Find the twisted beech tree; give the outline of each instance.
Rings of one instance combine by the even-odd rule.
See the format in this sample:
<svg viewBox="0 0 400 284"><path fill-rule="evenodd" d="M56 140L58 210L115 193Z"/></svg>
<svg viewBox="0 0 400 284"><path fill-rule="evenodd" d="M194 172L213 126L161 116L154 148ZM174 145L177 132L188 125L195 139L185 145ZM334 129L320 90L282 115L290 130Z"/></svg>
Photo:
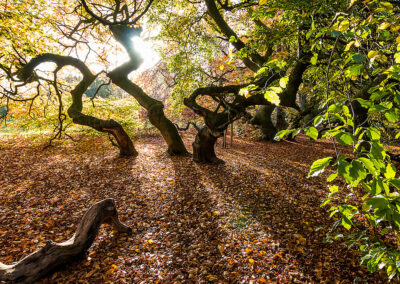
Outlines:
<svg viewBox="0 0 400 284"><path fill-rule="evenodd" d="M289 63L277 69L267 67L268 63L277 57L275 44L279 44L276 38L266 45L253 46L247 45L229 25L224 14L237 12L237 14L245 17L245 21L253 19L252 27L260 29L271 30L266 24L257 17L251 15L257 12L260 7L258 1L244 1L237 4L226 1L205 0L206 13L201 16L213 29L215 36L229 42L237 52L241 61L247 69L258 75L255 79L243 84L230 84L197 88L190 96L184 99L184 104L204 119L205 126L199 129L193 145L193 154L195 161L218 163L223 162L215 156L214 147L216 140L223 135L224 130L235 120L249 115L246 111L249 107L262 105L252 122L256 124L260 124L267 139L272 140L277 132L275 127L271 120L271 115L279 101L281 106L298 109L296 101L298 91L301 84L303 75L310 63L310 47L303 38L305 34L303 30L297 32L297 38L303 45L298 44L296 49L292 46L286 51L291 54L285 58ZM198 97L208 96L218 104L214 111L197 102ZM285 76L285 87L279 92L275 92L270 97L266 96L264 90L276 85ZM243 96L240 91L247 88L251 96ZM257 48L265 53L262 55L258 52ZM288 34L294 31L292 29Z"/></svg>
<svg viewBox="0 0 400 284"><path fill-rule="evenodd" d="M325 84L325 77L321 68L329 68L333 53L338 51L331 46L344 47L343 43L328 33L318 33L318 27L332 26L340 12L348 8L346 2L327 1L317 7L314 1L278 1L274 0L256 1L235 1L205 0L192 3L189 9L186 1L170 1L157 7L164 15L166 28L161 32L160 38L175 43L164 48L166 55L175 54L166 58L179 78L176 89L176 94L184 94L186 85L193 90L190 95L182 95L184 104L204 119L205 126L199 129L193 145L194 160L201 162L222 162L215 156L214 147L216 141L233 121L244 116L250 118L249 108L257 106L259 111L249 120L254 124L260 125L266 140L272 140L278 130L270 118L277 105L292 109L296 114L294 127L298 127L303 117L315 111L315 104L300 107L297 103L300 99L299 92L303 87L304 76L308 79L306 90L313 91L314 87ZM209 56L212 62L222 62L220 66L205 62L197 63L198 55ZM215 110L200 102L203 97L211 98L215 103ZM183 62L191 66L182 70L176 67ZM173 7L187 11L188 15L176 12ZM316 90L315 95L323 97L325 92ZM167 23L176 23L173 29ZM313 40L312 34L317 34L317 40ZM242 73L236 72L241 67ZM310 69L315 74L308 74ZM232 78L232 73L238 77Z"/></svg>
<svg viewBox="0 0 400 284"><path fill-rule="evenodd" d="M18 83L13 90L3 89L3 95L10 99L15 99L22 87L34 83L40 85L44 79L35 73L35 68L42 63L50 62L56 64L56 68L53 72L54 76L51 83L56 94L60 97L61 93L57 79L58 72L65 66L72 66L80 71L83 77L77 86L71 91L72 103L68 110L68 115L72 118L74 123L91 127L99 131L108 133L114 136L117 142L121 155L132 156L138 155L131 140L121 125L113 120L105 120L82 114L82 96L97 76L103 73L116 85L135 98L141 106L147 110L150 122L160 131L168 146L168 153L180 155L188 153L174 125L165 117L162 102L148 96L140 87L129 80L128 75L139 68L142 61L134 46L133 36L140 34L141 29L138 25L139 20L144 16L152 4L154 0L142 1L91 1L81 0L69 11L65 10L63 16L75 24L63 23L60 18L56 25L57 29L61 32L65 40L72 42L72 46L79 54L82 42L89 48L89 52L96 52L85 38L97 32L94 37L101 42L107 41L110 34L123 46L129 56L129 61L108 72L101 72L96 75L92 73L83 60L69 56L63 56L49 53L38 55L27 62L16 49L15 51L21 58L16 72L10 67L3 64L2 68L10 80ZM72 48L61 40L60 44L67 49ZM63 120L60 106L60 124ZM31 99L35 99L39 94L39 86L38 94Z"/></svg>
<svg viewBox="0 0 400 284"><path fill-rule="evenodd" d="M204 126L199 129L193 145L194 160L201 162L222 162L215 156L214 147L216 141L233 121L245 116L254 124L260 125L266 139L272 140L278 130L270 118L277 105L299 111L295 121L299 122L312 108L301 109L297 104L299 91L306 76L309 90L324 83L315 74L323 75L319 66L329 67L333 55L344 48L346 42L326 33L317 33L317 27L328 27L337 20L337 11L347 10L347 4L328 1L316 9L312 0L292 1L262 0L230 1L208 0L195 2L179 1L115 1L79 0L53 21L60 34L59 45L69 52L73 50L79 53L85 48L92 52L88 38L95 39L101 44L107 43L111 38L120 43L128 55L128 61L112 70L93 74L86 65L87 61L69 55L59 56L47 53L36 56L28 55L32 60L25 60L22 52L14 48L21 61L16 64L17 69L2 65L8 79L19 83L11 90L2 90L7 99L14 99L24 85L38 84L38 92L43 81L49 83L59 98L62 94L61 87L57 80L59 71L65 66L71 66L79 70L84 77L71 92L73 102L67 112L75 123L91 127L114 136L122 155L137 155L132 142L120 124L113 120L105 120L86 115L82 111L82 95L97 76L106 76L114 84L135 98L147 111L150 122L159 129L167 144L169 154L186 154L187 152L175 126L165 117L162 102L150 97L136 84L129 79L128 75L139 67L142 61L132 39L141 32L138 22L150 13L148 20L162 27L160 38L169 43L163 46L171 70L177 74L173 79L184 95L183 104L204 119ZM56 64L52 81L42 77L35 71L38 65L45 62L51 62ZM373 84L360 89L359 97L366 97L370 88L380 83L385 78L371 78ZM360 122L365 120L366 111L354 100L354 110L358 115ZM201 103L201 97L211 98L215 103L215 110ZM257 112L252 118L247 109L258 106ZM63 120L60 107L60 131ZM310 68L315 75L306 74ZM222 63L228 70L220 69ZM37 95L27 99L36 99ZM37 49L33 54L40 53Z"/></svg>

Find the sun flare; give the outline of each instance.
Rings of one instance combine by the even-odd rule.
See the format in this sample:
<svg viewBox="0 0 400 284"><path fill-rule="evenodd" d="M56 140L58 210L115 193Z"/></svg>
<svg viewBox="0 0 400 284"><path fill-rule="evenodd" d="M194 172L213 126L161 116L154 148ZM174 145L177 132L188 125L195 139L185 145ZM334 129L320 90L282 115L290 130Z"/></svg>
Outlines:
<svg viewBox="0 0 400 284"><path fill-rule="evenodd" d="M143 60L143 62L140 66L134 73L139 74L143 71L154 66L160 59L159 55L154 49L154 44L152 41L144 39L140 37L133 37L132 40L134 44L135 50L139 53ZM130 60L128 53L122 48L115 52L117 53L112 55L112 58L110 58L110 62L115 63L116 67Z"/></svg>

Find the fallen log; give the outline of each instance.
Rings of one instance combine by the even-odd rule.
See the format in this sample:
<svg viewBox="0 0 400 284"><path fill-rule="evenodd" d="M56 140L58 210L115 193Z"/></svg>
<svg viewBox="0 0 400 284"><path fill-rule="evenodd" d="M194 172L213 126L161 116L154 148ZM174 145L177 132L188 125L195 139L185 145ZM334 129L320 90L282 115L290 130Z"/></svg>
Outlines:
<svg viewBox="0 0 400 284"><path fill-rule="evenodd" d="M61 243L57 243L50 241L43 247L37 250L16 263L11 265L7 265L0 263L0 281L8 281L14 283L31 283L47 275L61 266L74 261L82 257L92 244L96 237L101 224L106 223L111 223L118 232L128 233L132 232L131 228L121 223L118 217L114 199L105 199L92 205L84 215L73 236L68 240Z"/></svg>

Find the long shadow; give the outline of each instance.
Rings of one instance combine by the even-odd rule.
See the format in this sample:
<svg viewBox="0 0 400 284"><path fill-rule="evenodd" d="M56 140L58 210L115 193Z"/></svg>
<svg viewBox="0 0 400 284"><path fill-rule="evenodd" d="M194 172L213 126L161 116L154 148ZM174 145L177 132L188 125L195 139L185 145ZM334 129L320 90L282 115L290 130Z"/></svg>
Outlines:
<svg viewBox="0 0 400 284"><path fill-rule="evenodd" d="M325 209L320 208L322 198L325 194L325 184L320 180L306 179L308 168L297 154L293 154L296 145L285 147L281 158L270 156L267 151L258 155L244 155L247 146L242 145L223 153L224 158L236 161L234 165L218 166L203 166L201 172L211 180L219 190L227 196L233 197L240 205L248 218L261 224L263 232L271 237L271 242L280 245L271 247L272 253L284 256L273 260L275 265L289 266L289 264L295 264L297 268L303 275L299 280L306 281L361 280L376 283L381 279L376 275L371 275L359 266L359 258L356 251L347 249L347 247L338 243L324 244L325 230L316 231L315 229L330 223Z"/></svg>
<svg viewBox="0 0 400 284"><path fill-rule="evenodd" d="M223 275L224 269L221 268L225 262L223 256L218 248L220 241L224 236L218 225L218 216L213 214L214 202L210 197L209 193L201 182L201 173L198 172L196 164L188 157L171 157L175 174L175 186L168 194L169 208L163 219L167 221L164 231L167 235L166 239L172 246L172 254L170 258L169 270L174 271L174 274L169 275L162 280L166 281L195 282L201 279L224 279L229 280L229 278Z"/></svg>

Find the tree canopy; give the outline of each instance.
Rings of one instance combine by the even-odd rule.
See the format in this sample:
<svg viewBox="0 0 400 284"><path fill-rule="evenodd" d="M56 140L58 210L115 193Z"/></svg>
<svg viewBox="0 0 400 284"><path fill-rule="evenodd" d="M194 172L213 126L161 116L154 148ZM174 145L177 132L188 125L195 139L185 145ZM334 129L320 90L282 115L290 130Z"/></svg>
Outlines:
<svg viewBox="0 0 400 284"><path fill-rule="evenodd" d="M35 1L31 3L15 0L1 2L0 27L0 93L1 119L7 121L9 102L21 103L29 110L48 101L54 102L58 109L54 138L61 138L69 121L110 135L112 144L118 147L122 156L138 156L125 124L99 112L89 112L84 102L86 94L93 103L97 97L110 97L114 92L132 97L146 112L148 120L162 135L170 155L188 155L187 150L179 133L181 124L193 125L196 131L192 152L194 161L205 163L223 163L214 150L216 142L236 120L260 126L265 140L293 139L302 132L313 140L324 139L331 141L336 155L316 160L311 166L309 177L319 176L328 168L333 172L327 179L331 192L322 205L330 205L331 217L336 218L327 240L347 237L350 246L357 245L361 252L361 261L372 272L383 269L390 279L400 274L399 232L400 228L400 180L396 172L397 156L388 147L399 139L400 99L400 20L399 1L364 0L337 1L291 0L208 0L201 1L173 0L106 0ZM142 65L141 53L135 41L144 31L155 41L161 60L143 80L136 80L130 75ZM180 115L188 110L193 114L188 121L169 119L168 114ZM112 62L120 54L125 54L126 62ZM341 152L339 145L352 149L350 154ZM157 89L157 97L144 90L152 88ZM362 201L354 203L354 196ZM165 113L164 104L170 105Z"/></svg>

